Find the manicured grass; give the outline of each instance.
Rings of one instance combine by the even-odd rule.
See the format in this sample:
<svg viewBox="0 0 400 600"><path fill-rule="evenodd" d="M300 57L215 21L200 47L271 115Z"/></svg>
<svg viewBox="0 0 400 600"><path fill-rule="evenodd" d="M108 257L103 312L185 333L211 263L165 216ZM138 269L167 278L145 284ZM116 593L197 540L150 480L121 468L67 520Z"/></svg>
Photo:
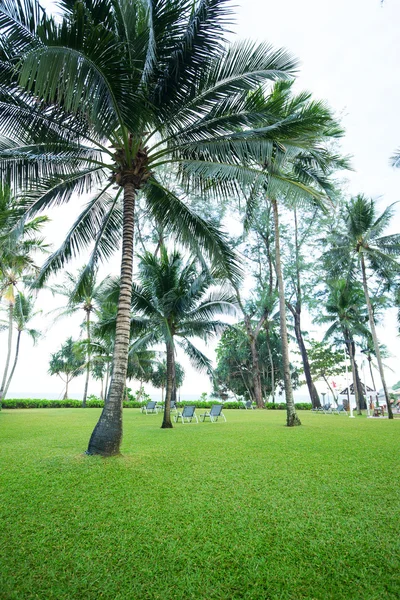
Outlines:
<svg viewBox="0 0 400 600"><path fill-rule="evenodd" d="M76 600L210 599L227 600L308 599L367 600L398 599L400 594L400 546L399 445L400 421L376 420L301 412L302 428L284 428L285 414L280 411L226 411L228 423L178 425L172 430L160 430L161 415L141 415L137 409L126 410L123 456L107 460L82 454L100 410L64 409L4 411L0 414L1 474L1 542L0 599Z"/></svg>

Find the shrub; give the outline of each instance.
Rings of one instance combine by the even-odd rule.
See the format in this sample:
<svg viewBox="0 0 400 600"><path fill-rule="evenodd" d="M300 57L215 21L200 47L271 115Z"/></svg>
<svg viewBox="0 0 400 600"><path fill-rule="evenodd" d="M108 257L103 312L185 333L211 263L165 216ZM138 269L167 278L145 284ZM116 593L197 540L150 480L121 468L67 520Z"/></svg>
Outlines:
<svg viewBox="0 0 400 600"><path fill-rule="evenodd" d="M229 409L244 409L244 405L240 402L232 401L228 401L223 404L224 408Z"/></svg>
<svg viewBox="0 0 400 600"><path fill-rule="evenodd" d="M147 402L146 401L142 402L135 401L133 400L129 400L131 401L127 401L123 402L123 408L141 408L142 406L146 405Z"/></svg>
<svg viewBox="0 0 400 600"><path fill-rule="evenodd" d="M286 403L281 403L283 402L276 403L268 402L266 403L265 404L265 408L269 410L286 410Z"/></svg>
<svg viewBox="0 0 400 600"><path fill-rule="evenodd" d="M216 404L220 404L222 403L214 400L206 401L202 401L196 400L198 401L183 401L177 402L177 406L179 407L190 406L194 406L197 408L202 409L206 409L211 408L211 406Z"/></svg>

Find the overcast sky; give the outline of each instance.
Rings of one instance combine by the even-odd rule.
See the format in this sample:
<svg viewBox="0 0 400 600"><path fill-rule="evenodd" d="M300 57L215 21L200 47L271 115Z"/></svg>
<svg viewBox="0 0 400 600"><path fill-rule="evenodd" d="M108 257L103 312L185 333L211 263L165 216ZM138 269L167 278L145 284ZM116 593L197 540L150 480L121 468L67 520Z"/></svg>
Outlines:
<svg viewBox="0 0 400 600"><path fill-rule="evenodd" d="M232 28L237 37L268 41L275 47L286 47L301 61L296 89L308 89L317 99L324 99L341 119L346 132L341 151L352 156L353 172L348 172L348 196L359 193L379 199L379 207L382 211L387 205L400 199L400 171L389 167L389 157L400 144L400 79L399 74L400 40L399 32L400 14L400 0L386 0L383 5L377 0L278 0L244 0L235 3L237 19ZM63 320L52 327L34 349L28 339L22 340L21 357L8 396L42 394L61 394L63 385L57 378L47 375L49 354L56 351L68 335L78 336L80 319ZM47 232L54 245L58 246L76 211L76 207L62 207L51 213L53 221ZM394 356L388 362L392 368L396 369L400 352L400 346L393 311L379 330L380 336ZM187 373L181 395L200 393L211 389L207 378L200 376L185 365ZM78 378L71 386L71 395L78 397L82 390L83 380ZM40 307L52 308L54 302L48 294L38 300ZM0 370L4 359L6 339L4 332L0 337L1 351ZM388 372L389 385L400 379L400 372ZM399 210L392 231L400 231L400 212ZM89 392L98 393L98 383L90 386ZM38 327L45 328L43 320L36 323Z"/></svg>

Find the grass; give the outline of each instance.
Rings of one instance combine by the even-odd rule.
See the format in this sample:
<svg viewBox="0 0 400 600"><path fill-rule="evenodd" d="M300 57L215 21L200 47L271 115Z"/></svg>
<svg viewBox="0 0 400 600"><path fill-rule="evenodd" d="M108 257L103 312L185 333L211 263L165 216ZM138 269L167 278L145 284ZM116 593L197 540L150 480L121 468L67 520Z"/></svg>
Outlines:
<svg viewBox="0 0 400 600"><path fill-rule="evenodd" d="M142 415L135 409L125 411L123 456L107 460L82 454L99 413L97 409L34 410L1 412L1 477L0 481L1 543L0 599L14 600L36 599L45 600L142 600L321 599L366 600L399 599L400 584L399 543L400 538L399 453L400 421L394 421L301 413L302 428L284 428L285 414L280 411L226 411L228 423L178 425L172 430L160 430L161 415Z"/></svg>

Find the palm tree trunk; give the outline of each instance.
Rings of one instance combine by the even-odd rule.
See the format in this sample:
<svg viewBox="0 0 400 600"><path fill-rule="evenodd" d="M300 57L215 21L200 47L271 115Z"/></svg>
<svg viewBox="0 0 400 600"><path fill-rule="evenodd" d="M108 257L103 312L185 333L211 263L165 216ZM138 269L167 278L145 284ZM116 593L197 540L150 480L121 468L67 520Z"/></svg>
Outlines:
<svg viewBox="0 0 400 600"><path fill-rule="evenodd" d="M374 345L375 355L377 359L379 371L385 396L389 419L393 419L393 414L390 403L390 398L387 387L385 377L381 355L374 320L372 308L370 300L367 282L365 261L364 260L364 256L361 252L361 260L363 284L364 291L368 312L370 327Z"/></svg>
<svg viewBox="0 0 400 600"><path fill-rule="evenodd" d="M164 387L162 384L161 389L161 402L164 403Z"/></svg>
<svg viewBox="0 0 400 600"><path fill-rule="evenodd" d="M16 367L19 355L20 342L21 334L21 330L18 331L17 339L15 357L13 365L6 386L4 390L3 396L5 399Z"/></svg>
<svg viewBox="0 0 400 600"><path fill-rule="evenodd" d="M356 360L354 360L355 365L355 369L356 379L359 397L360 409L362 410L367 408L366 402L363 390L363 388L359 373L358 365Z"/></svg>
<svg viewBox="0 0 400 600"><path fill-rule="evenodd" d="M164 408L164 414L162 423L161 428L171 428L173 427L170 414L171 400L173 389L175 386L175 365L174 348L172 342L167 342L166 346L167 362L167 383L166 396Z"/></svg>
<svg viewBox="0 0 400 600"><path fill-rule="evenodd" d="M374 391L377 391L372 369L372 358L370 354L369 354L367 358L368 358L369 366L370 373L371 379L373 386Z"/></svg>
<svg viewBox="0 0 400 600"><path fill-rule="evenodd" d="M108 393L109 385L110 366L110 365L107 361L106 366L106 377L104 389L104 400L106 401Z"/></svg>
<svg viewBox="0 0 400 600"><path fill-rule="evenodd" d="M285 391L287 411L287 427L302 425L297 415L294 403L293 394L290 371L289 352L286 319L286 310L280 252L279 227L279 218L277 202L275 199L271 201L273 208L275 232L275 242L276 270L278 282L280 325L282 352Z"/></svg>
<svg viewBox="0 0 400 600"><path fill-rule="evenodd" d="M122 427L123 397L126 379L130 330L130 317L132 286L133 266L134 236L135 186L128 181L124 186L123 233L120 288L117 314L111 382L104 408L92 434L89 443L87 453L108 456L120 454L120 447L122 439Z"/></svg>
<svg viewBox="0 0 400 600"><path fill-rule="evenodd" d="M10 301L8 310L9 314L8 335L8 345L6 362L4 371L3 378L0 390L0 408L1 406L1 402L5 395L5 390L7 378L8 371L11 357L12 348L13 326L14 304Z"/></svg>
<svg viewBox="0 0 400 600"><path fill-rule="evenodd" d="M87 397L88 387L90 372L90 314L87 310L86 317L87 342L88 344L87 357L86 378L83 397L82 406L84 408L86 407L86 403Z"/></svg>

